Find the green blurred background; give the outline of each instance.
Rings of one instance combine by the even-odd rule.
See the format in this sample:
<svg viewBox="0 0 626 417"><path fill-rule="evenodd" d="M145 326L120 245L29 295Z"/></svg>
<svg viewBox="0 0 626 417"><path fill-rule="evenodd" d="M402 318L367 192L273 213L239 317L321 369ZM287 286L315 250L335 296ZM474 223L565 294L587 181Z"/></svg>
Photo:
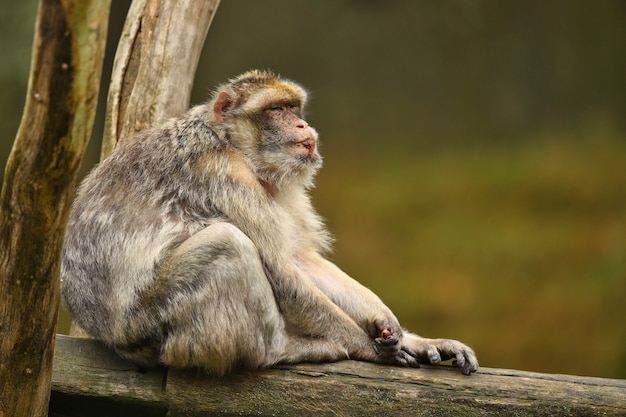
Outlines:
<svg viewBox="0 0 626 417"><path fill-rule="evenodd" d="M203 102L214 85L250 68L269 68L298 81L313 91L308 119L321 134L325 164L312 195L337 240L332 258L346 271L379 294L406 327L424 336L457 338L475 347L483 366L626 378L626 2L619 0L500 1L496 0L401 1L397 0L222 0L207 40L196 79L193 103ZM0 162L5 163L20 119L27 84L36 2L0 0L0 89ZM114 0L105 77L110 71L113 53L129 0ZM97 161L102 124L101 114L82 170L86 171ZM60 331L68 331L67 315L61 314Z"/></svg>

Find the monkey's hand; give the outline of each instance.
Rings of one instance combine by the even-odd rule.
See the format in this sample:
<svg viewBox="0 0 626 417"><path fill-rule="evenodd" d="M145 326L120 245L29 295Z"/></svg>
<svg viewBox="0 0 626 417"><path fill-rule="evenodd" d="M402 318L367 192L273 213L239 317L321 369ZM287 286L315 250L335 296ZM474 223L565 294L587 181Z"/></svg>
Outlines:
<svg viewBox="0 0 626 417"><path fill-rule="evenodd" d="M403 334L401 329L395 318L388 318L386 319L372 319L366 327L367 332L373 342L375 357L368 360L379 363L409 367L419 367L418 358L409 351L402 349L402 342Z"/></svg>
<svg viewBox="0 0 626 417"><path fill-rule="evenodd" d="M402 345L402 349L420 362L428 364L439 364L443 361L454 359L457 367L461 368L463 373L466 375L476 372L479 366L475 353L470 347L456 340L444 339L430 339L424 338L411 334L405 334Z"/></svg>
<svg viewBox="0 0 626 417"><path fill-rule="evenodd" d="M389 320L375 319L367 325L367 332L374 342L374 348L377 354L384 355L394 355L400 351L402 336L402 331L398 324L394 324Z"/></svg>

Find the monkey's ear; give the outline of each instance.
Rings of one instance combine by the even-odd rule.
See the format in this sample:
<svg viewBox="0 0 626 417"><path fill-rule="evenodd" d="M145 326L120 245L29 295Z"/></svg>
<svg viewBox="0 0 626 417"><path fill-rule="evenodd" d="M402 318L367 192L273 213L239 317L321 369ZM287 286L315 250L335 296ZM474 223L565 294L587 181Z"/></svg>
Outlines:
<svg viewBox="0 0 626 417"><path fill-rule="evenodd" d="M231 96L227 92L220 92L215 101L213 106L213 110L216 117L220 119L224 117L224 114L233 104Z"/></svg>

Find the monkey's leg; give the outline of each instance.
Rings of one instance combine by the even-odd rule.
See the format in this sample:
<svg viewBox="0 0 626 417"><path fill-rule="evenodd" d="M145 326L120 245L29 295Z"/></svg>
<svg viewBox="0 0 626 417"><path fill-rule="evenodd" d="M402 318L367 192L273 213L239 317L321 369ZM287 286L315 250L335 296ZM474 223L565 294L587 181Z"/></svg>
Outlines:
<svg viewBox="0 0 626 417"><path fill-rule="evenodd" d="M239 229L228 223L216 223L192 236L171 253L160 268L155 289L144 295L141 304L148 307L148 314L141 321L158 320L160 332L159 362L174 367L201 367L215 373L222 374L239 367L251 369L268 366L281 361L286 362L335 360L347 357L345 350L327 339L308 339L288 334L257 251L253 244Z"/></svg>

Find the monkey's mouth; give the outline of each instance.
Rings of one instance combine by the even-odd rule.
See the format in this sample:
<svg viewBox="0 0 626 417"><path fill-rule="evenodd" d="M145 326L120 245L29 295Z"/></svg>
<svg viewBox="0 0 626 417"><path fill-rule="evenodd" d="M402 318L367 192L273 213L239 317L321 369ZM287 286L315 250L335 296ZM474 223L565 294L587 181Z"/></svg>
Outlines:
<svg viewBox="0 0 626 417"><path fill-rule="evenodd" d="M296 146L301 147L306 150L308 156L310 156L314 153L316 148L317 142L314 138L310 137L307 138L303 140L302 140L295 143Z"/></svg>

